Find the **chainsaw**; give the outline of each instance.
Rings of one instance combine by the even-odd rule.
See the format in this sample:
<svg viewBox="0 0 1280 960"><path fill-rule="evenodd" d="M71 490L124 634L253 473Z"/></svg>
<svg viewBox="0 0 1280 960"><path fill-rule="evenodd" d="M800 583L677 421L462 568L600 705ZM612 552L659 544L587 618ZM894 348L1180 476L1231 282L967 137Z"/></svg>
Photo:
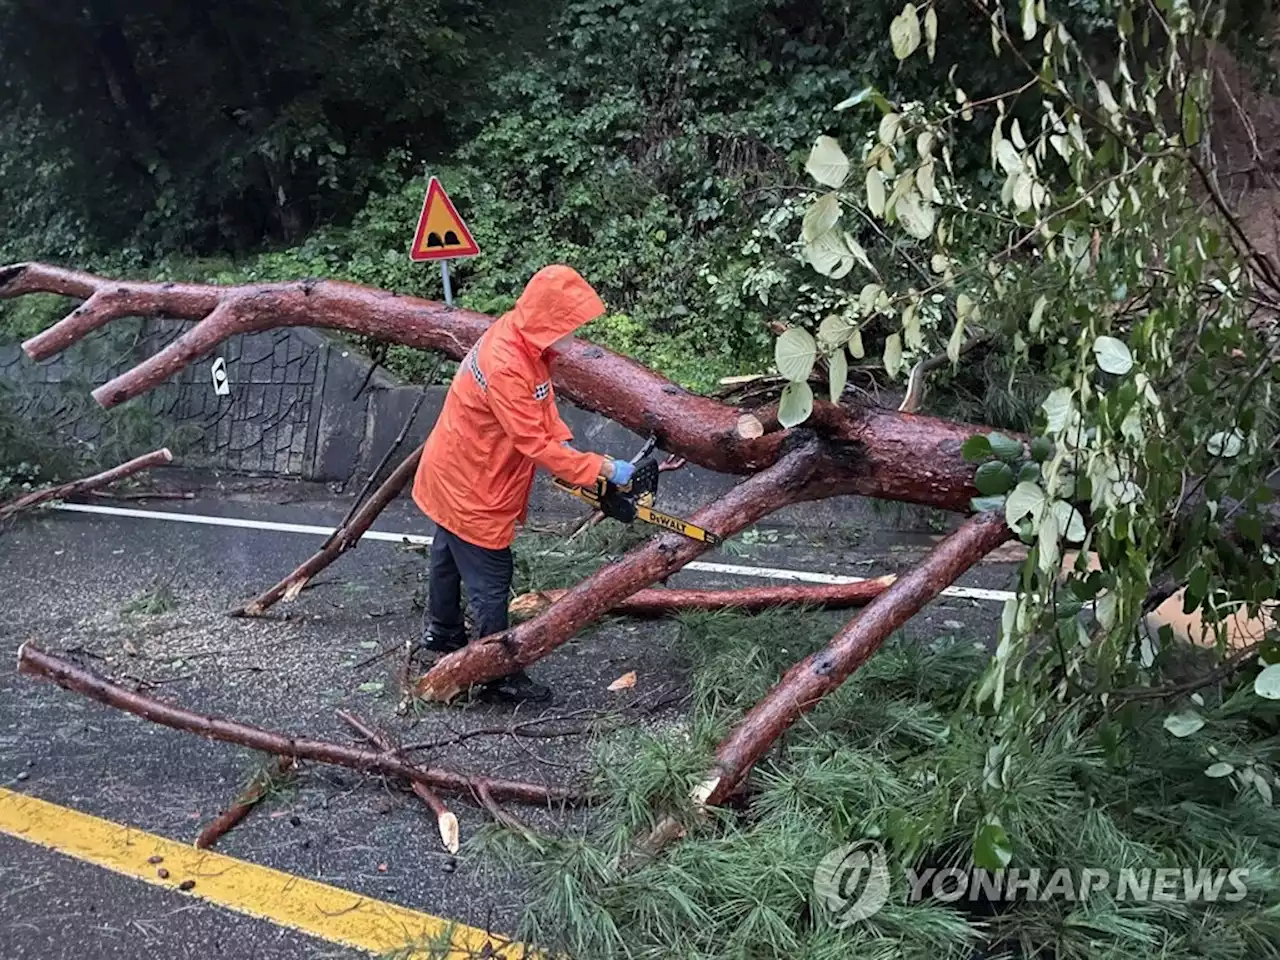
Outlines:
<svg viewBox="0 0 1280 960"><path fill-rule="evenodd" d="M722 543L722 538L718 535L681 519L653 509L661 470L657 461L651 454L656 446L656 437L651 437L630 461L636 468L630 482L622 487L600 477L594 487L578 487L554 477L554 485L582 500L606 517L629 524L639 520L713 546Z"/></svg>

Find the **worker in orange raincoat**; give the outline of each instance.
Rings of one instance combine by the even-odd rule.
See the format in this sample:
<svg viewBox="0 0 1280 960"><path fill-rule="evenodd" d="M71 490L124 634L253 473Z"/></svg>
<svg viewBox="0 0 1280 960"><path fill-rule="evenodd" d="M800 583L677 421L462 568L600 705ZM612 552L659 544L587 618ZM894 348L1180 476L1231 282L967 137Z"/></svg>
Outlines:
<svg viewBox="0 0 1280 960"><path fill-rule="evenodd" d="M467 640L461 604L461 588L464 584L479 638L506 631L513 566L511 547L517 527L525 518L537 466L574 485L591 486L601 477L623 486L631 481L633 464L571 448L572 433L557 413L549 366L556 354L568 348L577 329L605 313L605 306L591 286L570 266L556 265L543 268L531 279L513 309L494 323L462 360L419 462L413 489L414 502L439 527L432 542L425 646L442 653L462 648ZM520 672L493 683L498 693L517 699L547 699L549 692Z"/></svg>

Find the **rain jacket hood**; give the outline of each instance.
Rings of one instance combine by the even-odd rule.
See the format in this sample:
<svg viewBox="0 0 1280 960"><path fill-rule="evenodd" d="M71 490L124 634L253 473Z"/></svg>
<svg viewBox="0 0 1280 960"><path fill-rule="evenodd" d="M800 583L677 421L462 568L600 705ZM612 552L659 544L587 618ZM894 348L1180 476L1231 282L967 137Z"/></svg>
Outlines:
<svg viewBox="0 0 1280 960"><path fill-rule="evenodd" d="M542 269L531 279L511 312L505 317L527 342L540 353L561 337L572 332L607 312L605 306L592 287L572 268L561 265L552 265Z"/></svg>
<svg viewBox="0 0 1280 960"><path fill-rule="evenodd" d="M420 509L435 522L467 542L493 550L508 547L525 516L537 466L570 483L588 487L603 473L604 459L600 454L579 452L564 444L573 436L558 414L545 351L552 343L606 312L603 303L588 283L571 267L556 265L541 269L529 282L513 309L493 324L461 361L440 415L424 447L414 480L413 497Z"/></svg>

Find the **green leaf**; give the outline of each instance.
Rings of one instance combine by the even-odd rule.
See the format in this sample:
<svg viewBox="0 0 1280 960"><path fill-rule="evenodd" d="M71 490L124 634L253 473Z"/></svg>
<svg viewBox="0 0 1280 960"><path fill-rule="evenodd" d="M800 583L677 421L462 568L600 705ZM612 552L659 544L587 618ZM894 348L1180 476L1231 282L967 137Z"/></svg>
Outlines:
<svg viewBox="0 0 1280 960"><path fill-rule="evenodd" d="M1257 676L1254 683L1254 691L1260 697L1270 700L1280 700L1280 664L1271 664L1263 669Z"/></svg>
<svg viewBox="0 0 1280 960"><path fill-rule="evenodd" d="M875 270L870 261L863 246L853 237L846 231L843 235L844 244L851 255L869 271L874 273Z"/></svg>
<svg viewBox="0 0 1280 960"><path fill-rule="evenodd" d="M1189 710L1167 716L1163 722L1164 729L1172 735L1178 738L1184 738L1192 735L1202 729L1206 725L1204 720L1198 713Z"/></svg>
<svg viewBox="0 0 1280 960"><path fill-rule="evenodd" d="M1106 372L1116 375L1125 375L1132 369L1133 359L1128 347L1124 342L1109 336L1100 336L1094 341L1093 349L1098 366Z"/></svg>
<svg viewBox="0 0 1280 960"><path fill-rule="evenodd" d="M1035 6L1037 0L1021 0L1021 26L1024 40L1030 41L1034 39L1037 29L1037 23Z"/></svg>
<svg viewBox="0 0 1280 960"><path fill-rule="evenodd" d="M859 105L872 98L875 92L874 88L868 87L856 92L849 97L837 104L834 108L835 111L840 112Z"/></svg>
<svg viewBox="0 0 1280 960"><path fill-rule="evenodd" d="M999 512L1003 510L1006 502L1006 497L1002 495L996 496L984 496L971 498L970 503L971 509L976 513Z"/></svg>
<svg viewBox="0 0 1280 960"><path fill-rule="evenodd" d="M1006 505L1006 519L1010 527L1016 529L1018 524L1025 516L1032 515L1033 521L1037 519L1046 502L1044 490L1038 485L1024 482L1018 484L1008 498Z"/></svg>
<svg viewBox="0 0 1280 960"><path fill-rule="evenodd" d="M974 483L981 494L988 496L1003 495L1013 488L1015 483L1013 472L1010 466L1006 463L998 461L990 461L979 467L975 474Z"/></svg>
<svg viewBox="0 0 1280 960"><path fill-rule="evenodd" d="M845 247L838 232L833 229L805 245L805 254L811 266L818 272L832 279L839 280L846 276L851 270L855 261L851 251Z"/></svg>
<svg viewBox="0 0 1280 960"><path fill-rule="evenodd" d="M1059 528L1067 540L1074 543L1082 542L1086 534L1083 518L1077 509L1065 500L1056 500L1051 504L1051 509L1057 519Z"/></svg>
<svg viewBox="0 0 1280 960"><path fill-rule="evenodd" d="M1042 405L1048 421L1048 431L1056 434L1067 427L1073 407L1072 390L1068 387L1059 387L1050 393Z"/></svg>
<svg viewBox="0 0 1280 960"><path fill-rule="evenodd" d="M881 142L888 147L893 147L897 139L902 123L902 116L894 111L881 117L878 127L878 136Z"/></svg>
<svg viewBox="0 0 1280 960"><path fill-rule="evenodd" d="M914 190L902 195L894 207L897 218L909 235L916 239L922 240L930 238L936 225L936 213L931 205L921 202L919 195Z"/></svg>
<svg viewBox="0 0 1280 960"><path fill-rule="evenodd" d="M853 325L845 317L833 314L825 318L819 326L818 335L819 344L829 352L835 348L843 345L848 339L853 329Z"/></svg>
<svg viewBox="0 0 1280 960"><path fill-rule="evenodd" d="M914 52L919 45L921 37L920 25L916 8L913 3L907 3L904 7L902 13L893 19L890 26L890 38L893 51L898 60L904 60Z"/></svg>
<svg viewBox="0 0 1280 960"><path fill-rule="evenodd" d="M900 333L893 333L886 340L883 358L884 365L891 378L896 378L902 363L902 346Z"/></svg>
<svg viewBox="0 0 1280 960"><path fill-rule="evenodd" d="M1022 464L1017 475L1018 482L1038 483L1042 478L1040 466L1037 463L1027 462Z"/></svg>
<svg viewBox="0 0 1280 960"><path fill-rule="evenodd" d="M802 328L792 327L783 333L775 343L775 360L779 373L788 380L795 382L807 380L816 360L817 346L811 334Z"/></svg>
<svg viewBox="0 0 1280 960"><path fill-rule="evenodd" d="M866 182L867 204L871 213L878 217L882 217L884 213L886 198L884 186L884 179L879 170L873 168L867 171Z"/></svg>
<svg viewBox="0 0 1280 960"><path fill-rule="evenodd" d="M1020 173L1024 170L1024 165L1021 157L1015 147L1008 140L1000 139L996 146L996 158L1006 174L1011 176Z"/></svg>
<svg viewBox="0 0 1280 960"><path fill-rule="evenodd" d="M785 428L790 428L804 422L811 415L814 401L812 390L806 381L788 383L782 393L778 410L778 421Z"/></svg>
<svg viewBox="0 0 1280 960"><path fill-rule="evenodd" d="M935 57L938 28L938 19L935 7L931 4L924 15L924 26L927 48L928 61L933 62Z"/></svg>
<svg viewBox="0 0 1280 960"><path fill-rule="evenodd" d="M1034 304L1030 317L1028 325L1029 332L1034 335L1038 333L1042 323L1044 311L1047 305L1047 298L1042 294Z"/></svg>
<svg viewBox="0 0 1280 960"><path fill-rule="evenodd" d="M973 844L973 857L975 865L982 869L992 871L1004 869L1012 859L1013 852L1010 840L1003 828L998 822L989 822L980 827Z"/></svg>
<svg viewBox="0 0 1280 960"><path fill-rule="evenodd" d="M987 436L980 434L975 434L967 439L962 446L961 450L962 456L967 462L982 462L992 456L992 451Z"/></svg>
<svg viewBox="0 0 1280 960"><path fill-rule="evenodd" d="M1233 458L1239 454L1243 445L1243 436L1237 428L1227 432L1220 432L1213 435L1207 440L1207 449L1211 456L1225 458Z"/></svg>
<svg viewBox="0 0 1280 960"><path fill-rule="evenodd" d="M1270 806L1273 802L1273 798L1271 785L1259 775L1254 777L1252 783L1266 805Z"/></svg>
<svg viewBox="0 0 1280 960"><path fill-rule="evenodd" d="M993 454L1002 460L1011 461L1021 458L1023 454L1023 446L1021 442L997 432L992 432L986 435Z"/></svg>
<svg viewBox="0 0 1280 960"><path fill-rule="evenodd" d="M829 373L829 396L832 403L838 403L846 385L848 373L848 363L843 345L828 359Z"/></svg>
<svg viewBox="0 0 1280 960"><path fill-rule="evenodd" d="M357 688L357 693L380 693L384 688L384 682L373 681L360 684Z"/></svg>
<svg viewBox="0 0 1280 960"><path fill-rule="evenodd" d="M853 358L862 360L865 356L865 351L862 339L861 329L857 328L852 333L848 341L848 349Z"/></svg>
<svg viewBox="0 0 1280 960"><path fill-rule="evenodd" d="M811 243L830 232L842 215L837 193L832 192L824 195L806 211L802 226L802 238L807 243Z"/></svg>
<svg viewBox="0 0 1280 960"><path fill-rule="evenodd" d="M958 311L956 322L948 341L946 352L948 359L953 365L959 364L960 352L964 338L964 330L966 317L964 313Z"/></svg>
<svg viewBox="0 0 1280 960"><path fill-rule="evenodd" d="M1032 440L1030 447L1031 458L1038 463L1043 463L1052 457L1054 450L1054 444L1049 438L1042 436L1038 436Z"/></svg>
<svg viewBox="0 0 1280 960"><path fill-rule="evenodd" d="M1228 776L1235 771L1235 767L1229 763L1220 761L1211 765L1205 769L1204 774L1208 777L1217 779Z"/></svg>
<svg viewBox="0 0 1280 960"><path fill-rule="evenodd" d="M830 188L838 188L843 184L849 172L850 162L835 139L828 136L820 136L815 143L806 164L806 171L819 183Z"/></svg>

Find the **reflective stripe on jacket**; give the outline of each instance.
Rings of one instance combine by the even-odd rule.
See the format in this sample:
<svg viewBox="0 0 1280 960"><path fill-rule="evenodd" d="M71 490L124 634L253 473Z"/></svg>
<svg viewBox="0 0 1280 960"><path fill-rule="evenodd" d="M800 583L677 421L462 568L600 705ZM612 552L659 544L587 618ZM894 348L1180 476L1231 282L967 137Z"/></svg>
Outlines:
<svg viewBox="0 0 1280 960"><path fill-rule="evenodd" d="M507 548L514 538L516 526L525 519L534 476L538 465L573 485L592 485L603 470L603 456L580 452L562 445L573 436L558 414L545 350L555 341L605 313L605 306L590 285L571 267L557 265L544 268L532 278L513 309L495 322L465 356L447 393L443 409L427 441L414 479L413 500L428 517L468 542L491 549Z"/></svg>

